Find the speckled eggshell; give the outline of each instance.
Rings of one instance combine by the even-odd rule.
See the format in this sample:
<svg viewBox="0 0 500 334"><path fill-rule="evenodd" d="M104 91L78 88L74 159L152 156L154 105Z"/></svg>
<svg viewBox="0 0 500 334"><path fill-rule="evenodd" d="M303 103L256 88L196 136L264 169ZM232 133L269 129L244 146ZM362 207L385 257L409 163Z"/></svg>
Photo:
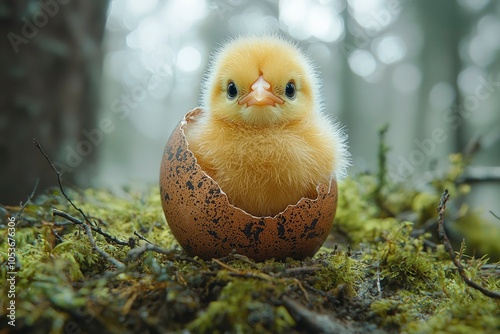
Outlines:
<svg viewBox="0 0 500 334"><path fill-rule="evenodd" d="M256 217L230 204L228 198L215 181L205 173L197 163L194 155L188 148L183 128L192 124L192 118L203 111L198 107L187 114L173 132L165 148L160 171L160 191L162 206L169 226L173 234L185 251L192 256L198 256L204 259L218 258L230 254L233 250L257 261L261 261L272 258L283 259L289 257L300 259L314 255L326 239L333 223L337 204L337 184L335 180L328 184L321 184L317 187L319 196L315 199L302 198L298 203L289 206L282 212L273 217Z"/></svg>

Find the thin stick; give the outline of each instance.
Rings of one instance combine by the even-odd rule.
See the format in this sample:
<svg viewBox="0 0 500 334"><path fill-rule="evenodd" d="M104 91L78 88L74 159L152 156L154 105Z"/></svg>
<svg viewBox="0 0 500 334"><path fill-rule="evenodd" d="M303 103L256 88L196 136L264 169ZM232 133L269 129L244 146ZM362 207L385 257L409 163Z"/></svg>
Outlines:
<svg viewBox="0 0 500 334"><path fill-rule="evenodd" d="M283 304L290 314L297 322L301 323L307 327L311 332L332 333L351 333L351 331L339 322L335 322L330 318L326 315L319 314L308 309L299 303L287 296L283 296L282 299Z"/></svg>
<svg viewBox="0 0 500 334"><path fill-rule="evenodd" d="M494 212L490 210L490 212L489 210L490 214L492 214L496 219L500 220L500 217L494 213Z"/></svg>
<svg viewBox="0 0 500 334"><path fill-rule="evenodd" d="M265 273L260 271L256 272L246 271L241 271L237 269L232 267L229 265L224 263L218 259L214 258L212 258L212 262L216 263L224 269L228 270L230 276L240 277L247 278L253 278L260 279L271 282L273 281L273 277Z"/></svg>
<svg viewBox="0 0 500 334"><path fill-rule="evenodd" d="M155 253L167 255L171 257L173 256L173 260L185 261L193 263L201 267L204 267L204 264L199 262L196 260L190 257L175 254L174 250L165 249L150 243L147 243L139 247L134 248L129 251L127 255L127 263L135 259L141 255L147 252L155 252Z"/></svg>
<svg viewBox="0 0 500 334"><path fill-rule="evenodd" d="M25 208L32 199L34 196L38 186L39 180L39 178L37 178L33 189L31 193L28 197L25 203L20 202L20 210L16 213L15 218L17 222L18 218L19 217L20 217Z"/></svg>
<svg viewBox="0 0 500 334"><path fill-rule="evenodd" d="M105 251L97 246L93 237L91 228L90 226L86 224L82 224L82 225L85 230L91 244L94 250L96 251L108 261L114 265L119 269L124 269L125 265L120 261L116 259L109 254Z"/></svg>
<svg viewBox="0 0 500 334"><path fill-rule="evenodd" d="M233 250L230 254L224 257L218 259L218 260L223 261L225 261L233 259L242 261L246 263L255 269L259 269L259 267L251 260L246 256L239 254L235 253L235 250Z"/></svg>
<svg viewBox="0 0 500 334"><path fill-rule="evenodd" d="M141 240L142 240L152 245L154 245L158 247L159 247L159 246L153 243L140 234L136 231L132 232Z"/></svg>
<svg viewBox="0 0 500 334"><path fill-rule="evenodd" d="M478 284L469 278L466 273L464 268L457 257L447 236L444 226L444 216L446 207L446 203L450 197L447 188L442 195L440 201L438 208L438 221L437 219L439 237L445 248L448 252L454 264L457 268L460 275L466 284L475 289L478 290L486 296L491 298L500 299L500 294L496 292L487 289Z"/></svg>
<svg viewBox="0 0 500 334"><path fill-rule="evenodd" d="M59 216L64 218L70 221L76 225L82 226L85 230L90 242L93 249L119 269L125 268L125 265L97 246L93 237L92 233L93 227L62 211L53 208L53 216ZM109 237L117 239L112 236Z"/></svg>
<svg viewBox="0 0 500 334"><path fill-rule="evenodd" d="M125 246L129 246L129 242L121 240L110 234L102 230L99 226L95 227L90 225L91 230L103 236L108 242L112 242L119 245ZM88 225L85 222L78 219L74 217L63 211L57 209L53 209L52 212L53 212L53 216L59 216L68 220L74 224L77 225Z"/></svg>
<svg viewBox="0 0 500 334"><path fill-rule="evenodd" d="M84 219L84 222L78 219L61 210L53 209L53 215L62 217L70 221L76 225L82 226L85 230L93 249L119 269L125 268L125 264L118 260L96 245L92 232L93 231L105 237L106 241L115 243L121 245L125 245L133 247L130 242L124 241L117 238L104 231L98 226L94 226L86 214L78 207L77 207L66 193L62 184L61 173L54 165L48 156L44 151L38 141L34 138L34 143L35 145L45 158L57 176L58 184L61 192L67 201L71 204L73 208L79 212ZM161 248L151 243L145 238L136 232L133 233L142 240L143 240L149 243L139 248L132 249L128 254L128 259L138 256L148 251L153 251L157 253L170 255L173 252Z"/></svg>
<svg viewBox="0 0 500 334"><path fill-rule="evenodd" d="M479 183L484 182L500 182L500 167L494 166L469 166L463 176L459 178L458 183L471 183L475 182Z"/></svg>
<svg viewBox="0 0 500 334"><path fill-rule="evenodd" d="M138 256L143 254L149 251L152 251L160 254L171 255L173 252L170 250L164 249L155 245L151 243L147 243L142 246L131 249L128 253L127 258L130 259L128 260L137 258Z"/></svg>
<svg viewBox="0 0 500 334"><path fill-rule="evenodd" d="M48 156L44 151L41 146L39 142L34 138L34 140L33 138L34 144L45 158L55 173L56 173L57 177L58 184L61 191L61 192L67 201L80 213L84 219L86 221L91 225L93 224L92 223L81 209L75 205L66 193L63 186L62 185L61 173L54 165Z"/></svg>
<svg viewBox="0 0 500 334"><path fill-rule="evenodd" d="M312 266L310 267L300 267L290 268L276 274L272 275L274 277L284 277L297 275L308 274L313 273L321 269L323 269L319 266Z"/></svg>
<svg viewBox="0 0 500 334"><path fill-rule="evenodd" d="M223 268L231 272L238 274L240 274L244 273L230 266L215 258L212 258L212 261L216 263Z"/></svg>
<svg viewBox="0 0 500 334"><path fill-rule="evenodd" d="M378 261L377 260L377 264L376 269L377 267L376 276L376 282L378 294L379 299L383 298L382 297L382 294L380 274L380 266Z"/></svg>
<svg viewBox="0 0 500 334"><path fill-rule="evenodd" d="M121 240L103 231L100 226L95 226L81 209L77 207L66 193L62 184L61 173L54 165L46 153L45 153L40 144L35 138L34 140L34 144L45 158L57 176L58 184L62 194L65 198L73 207L76 210L81 214L84 219L84 221L88 223L93 231L104 236L108 242L110 241L120 245L129 245L129 243ZM60 216L67 219L72 222L79 225L86 225L85 223L79 220L60 210L54 209L52 214L55 216Z"/></svg>

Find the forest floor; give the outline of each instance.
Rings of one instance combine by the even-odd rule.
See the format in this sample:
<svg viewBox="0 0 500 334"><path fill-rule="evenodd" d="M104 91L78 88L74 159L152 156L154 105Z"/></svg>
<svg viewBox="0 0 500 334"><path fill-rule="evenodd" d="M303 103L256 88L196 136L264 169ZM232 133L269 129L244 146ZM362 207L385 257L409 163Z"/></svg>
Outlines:
<svg viewBox="0 0 500 334"><path fill-rule="evenodd" d="M2 281L0 308L1 315L0 332L61 333L155 333L178 332L211 333L436 333L500 333L500 263L500 232L497 224L471 209L458 200L470 192L470 185L459 181L468 163L461 155L451 155L448 171L421 187L393 182L387 178L383 158L378 175L362 174L350 177L339 184L339 200L334 225L326 242L314 257L297 260L255 262L237 253L208 261L189 256L182 250L169 230L161 208L158 185L143 193L126 188L120 197L105 190L53 189L36 196L19 207L0 206L0 277ZM451 236L449 243L443 230Z"/></svg>

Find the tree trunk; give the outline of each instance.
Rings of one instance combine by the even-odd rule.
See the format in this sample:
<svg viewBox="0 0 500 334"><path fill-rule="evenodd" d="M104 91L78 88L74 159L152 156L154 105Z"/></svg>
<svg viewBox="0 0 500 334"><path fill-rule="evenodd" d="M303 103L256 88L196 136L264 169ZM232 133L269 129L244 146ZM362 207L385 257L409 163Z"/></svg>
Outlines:
<svg viewBox="0 0 500 334"><path fill-rule="evenodd" d="M37 139L62 172L66 183L84 186L89 184L97 149L102 139L98 137L96 118L98 107L98 87L100 79L102 60L101 44L107 15L108 1L100 0L77 1L65 0L8 0L0 4L0 67L2 72L0 76L0 204L17 204L27 197L39 177L39 191L57 184L57 178L43 157L33 145L33 137Z"/></svg>

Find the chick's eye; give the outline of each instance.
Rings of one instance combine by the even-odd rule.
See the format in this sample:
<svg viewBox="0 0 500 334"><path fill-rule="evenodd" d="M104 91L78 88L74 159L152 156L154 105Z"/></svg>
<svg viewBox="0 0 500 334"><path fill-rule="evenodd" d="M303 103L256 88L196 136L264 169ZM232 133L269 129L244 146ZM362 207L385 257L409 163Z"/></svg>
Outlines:
<svg viewBox="0 0 500 334"><path fill-rule="evenodd" d="M230 81L228 84L227 89L227 95L229 99L233 99L237 96L238 92L236 85L235 86L234 82Z"/></svg>
<svg viewBox="0 0 500 334"><path fill-rule="evenodd" d="M285 88L285 94L288 98L292 99L295 97L296 93L296 88L294 83L292 82L288 82Z"/></svg>

